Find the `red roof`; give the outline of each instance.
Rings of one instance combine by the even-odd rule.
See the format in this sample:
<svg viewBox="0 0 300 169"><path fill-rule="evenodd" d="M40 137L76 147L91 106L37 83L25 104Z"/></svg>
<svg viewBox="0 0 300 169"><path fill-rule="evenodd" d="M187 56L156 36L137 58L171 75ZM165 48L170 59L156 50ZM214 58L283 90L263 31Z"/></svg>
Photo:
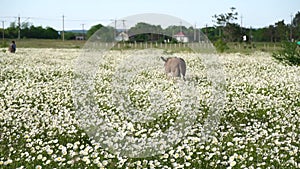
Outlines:
<svg viewBox="0 0 300 169"><path fill-rule="evenodd" d="M183 32L180 32L174 35L175 36L185 36Z"/></svg>

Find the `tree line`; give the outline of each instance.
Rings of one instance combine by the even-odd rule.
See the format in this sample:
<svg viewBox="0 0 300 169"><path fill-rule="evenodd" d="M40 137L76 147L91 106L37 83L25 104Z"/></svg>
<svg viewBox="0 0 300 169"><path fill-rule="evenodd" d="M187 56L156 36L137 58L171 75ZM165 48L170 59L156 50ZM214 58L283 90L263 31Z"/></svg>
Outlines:
<svg viewBox="0 0 300 169"><path fill-rule="evenodd" d="M243 36L247 37L246 41L251 42L276 42L287 41L300 40L300 11L293 18L291 23L286 24L284 20L281 20L269 26L261 28L249 28L243 27L237 23L238 13L236 12L236 8L232 7L228 13L214 15L212 18L215 24L214 26L206 27L199 29L194 29L193 27L177 26L170 26L164 29L159 25L152 25L145 23L139 23L125 32L131 35L135 35L130 37L130 40L138 42L147 41L163 42L167 39L172 40L172 36L180 31L182 31L191 41L201 41L200 33L206 35L208 39L214 42L220 40L220 39L225 42L243 42ZM62 39L62 33L50 27L33 26L26 22L19 25L13 22L7 29L0 29L0 31L4 33L5 38L13 39L18 37L20 30L20 38L54 39ZM101 28L104 33L107 40L114 38L120 33L112 27L105 27L100 24L93 26L87 31L86 38L88 38L95 32ZM64 32L64 37L66 40L73 39L78 35L82 35L82 33ZM146 32L157 32L158 35L152 34L138 34L139 31ZM168 35L170 36L162 36L162 34Z"/></svg>
<svg viewBox="0 0 300 169"><path fill-rule="evenodd" d="M224 14L214 15L213 18L215 19L216 27L205 28L201 29L208 32L208 35L211 39L222 38L226 41L231 42L241 41L242 40L241 36L248 35L249 41L264 42L276 42L287 41L300 40L300 11L293 17L291 24L286 24L283 19L279 21L272 25L262 28L245 28L241 26L235 22L237 20L238 14L233 6L228 13Z"/></svg>
<svg viewBox="0 0 300 169"><path fill-rule="evenodd" d="M9 27L3 30L4 29L0 29L0 32L3 33L4 37L10 39L15 39L19 37L19 35L21 39L31 38L38 39L61 39L62 37L61 32L56 30L53 28L48 26L44 28L45 27L39 26L35 26L31 24L28 22L22 22L20 26L15 22L11 22ZM81 33L77 33L66 31L65 30L64 35L66 40L70 40L75 39L76 36L78 35L82 35Z"/></svg>

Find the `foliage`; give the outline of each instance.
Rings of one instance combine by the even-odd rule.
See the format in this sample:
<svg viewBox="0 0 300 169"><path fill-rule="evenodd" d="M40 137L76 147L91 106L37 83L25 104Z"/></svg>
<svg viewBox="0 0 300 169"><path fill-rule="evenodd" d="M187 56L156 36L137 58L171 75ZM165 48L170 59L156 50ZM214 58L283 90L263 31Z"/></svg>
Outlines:
<svg viewBox="0 0 300 169"><path fill-rule="evenodd" d="M292 27L293 38L292 36L293 39L298 39L299 41L300 37L300 30L299 32L300 28L300 11L298 11L297 14L296 13L292 21L292 25L291 25Z"/></svg>
<svg viewBox="0 0 300 169"><path fill-rule="evenodd" d="M128 34L130 35L130 41L133 42L163 42L165 38L171 40L172 38L170 34L170 36L166 36L164 35L168 35L161 27L160 25L151 25L147 23L139 22L141 23L138 23L133 27L128 30Z"/></svg>
<svg viewBox="0 0 300 169"><path fill-rule="evenodd" d="M129 41L130 42L150 42L165 43L163 42L168 41L170 43L177 43L176 39L173 38L169 36L161 34L147 33L143 33L145 34L137 34L130 36Z"/></svg>
<svg viewBox="0 0 300 169"><path fill-rule="evenodd" d="M288 29L284 22L284 20L280 21L279 21L275 23L275 32L276 30L275 37L275 42L279 41L283 41L288 40L288 32L287 28Z"/></svg>
<svg viewBox="0 0 300 169"><path fill-rule="evenodd" d="M234 22L235 20L236 22L238 13L234 11L237 9L233 7L231 7L229 12L225 14L214 15L213 18L215 19L214 22L218 25L219 31L219 36L222 37L226 36L228 40L230 40L234 39L233 37L235 34L235 27L238 27L238 31L240 26L238 24L234 24Z"/></svg>
<svg viewBox="0 0 300 169"><path fill-rule="evenodd" d="M236 8L235 7L231 7L230 10L232 11L225 14L214 15L214 16L212 17L216 19L215 23L216 21L217 25L224 26L226 26L226 24L231 23L236 20L237 20L237 17L238 13L236 12L235 11Z"/></svg>
<svg viewBox="0 0 300 169"><path fill-rule="evenodd" d="M93 34L101 28L104 26L102 24L98 24L93 26L87 31L87 38L91 37Z"/></svg>
<svg viewBox="0 0 300 169"><path fill-rule="evenodd" d="M226 42L220 38L220 39L217 40L214 44L215 48L216 46L217 51L222 53L226 50L230 48L228 47Z"/></svg>
<svg viewBox="0 0 300 169"><path fill-rule="evenodd" d="M3 48L7 48L9 45L10 44L6 41L4 41L0 43L0 47Z"/></svg>
<svg viewBox="0 0 300 169"><path fill-rule="evenodd" d="M290 42L283 42L282 45L282 49L277 52L274 52L272 56L276 59L284 63L286 63L292 65L300 65L300 52L299 48L296 43Z"/></svg>
<svg viewBox="0 0 300 169"><path fill-rule="evenodd" d="M271 40L271 39L268 35L268 29L266 26L265 28L255 29L253 29L252 33L254 38L253 40L257 42L267 42Z"/></svg>
<svg viewBox="0 0 300 169"><path fill-rule="evenodd" d="M23 22L21 27L20 30L20 38L26 38L45 39L58 39L59 37L58 31L50 27L43 28L42 26L37 26L37 27L26 22ZM10 39L17 38L19 29L14 22L10 24L11 26L6 29L5 32L5 37Z"/></svg>
<svg viewBox="0 0 300 169"><path fill-rule="evenodd" d="M218 34L217 29L214 27L204 27L206 28L202 28L201 31L206 35L208 39L212 41L216 41L218 38L217 39Z"/></svg>
<svg viewBox="0 0 300 169"><path fill-rule="evenodd" d="M58 39L59 37L58 31L54 30L53 28L49 27L44 28L40 26L36 27L32 25L28 28L25 28L21 30L21 37L24 38L28 38L45 39Z"/></svg>
<svg viewBox="0 0 300 169"><path fill-rule="evenodd" d="M229 23L222 29L224 30L223 39L224 37L227 41L232 42L236 42L241 40L241 29L239 25L235 23Z"/></svg>
<svg viewBox="0 0 300 169"><path fill-rule="evenodd" d="M76 37L75 33L71 32L64 32L64 39L68 40L75 39L75 35Z"/></svg>
<svg viewBox="0 0 300 169"><path fill-rule="evenodd" d="M160 25L153 25L146 23L141 22L139 23L138 23L133 27L128 30L128 33L131 34L135 34L152 33L157 33L155 34L163 33L163 30Z"/></svg>

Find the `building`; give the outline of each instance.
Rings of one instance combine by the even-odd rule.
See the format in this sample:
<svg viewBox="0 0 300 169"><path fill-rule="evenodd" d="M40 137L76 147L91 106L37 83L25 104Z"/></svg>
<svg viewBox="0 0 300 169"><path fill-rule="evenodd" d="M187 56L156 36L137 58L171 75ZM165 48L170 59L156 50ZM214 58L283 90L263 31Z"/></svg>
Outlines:
<svg viewBox="0 0 300 169"><path fill-rule="evenodd" d="M178 33L174 35L173 34L173 38L175 38L178 42L182 42L185 43L189 42L189 38L186 36L185 36L183 32L180 32Z"/></svg>
<svg viewBox="0 0 300 169"><path fill-rule="evenodd" d="M116 38L116 41L128 41L129 39L128 33L127 35L125 32L121 32Z"/></svg>
<svg viewBox="0 0 300 169"><path fill-rule="evenodd" d="M75 36L75 40L84 40L84 36Z"/></svg>

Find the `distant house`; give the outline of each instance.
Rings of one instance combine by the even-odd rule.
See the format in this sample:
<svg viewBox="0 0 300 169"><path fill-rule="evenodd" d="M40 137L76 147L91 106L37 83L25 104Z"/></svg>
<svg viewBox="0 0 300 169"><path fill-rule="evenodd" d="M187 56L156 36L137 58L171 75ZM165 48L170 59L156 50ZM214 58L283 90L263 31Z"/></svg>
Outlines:
<svg viewBox="0 0 300 169"><path fill-rule="evenodd" d="M180 32L178 33L174 35L173 34L173 38L175 38L178 42L182 42L185 43L189 42L189 38L186 36L185 36L183 32Z"/></svg>
<svg viewBox="0 0 300 169"><path fill-rule="evenodd" d="M75 36L75 40L84 40L84 36L80 35L82 36Z"/></svg>
<svg viewBox="0 0 300 169"><path fill-rule="evenodd" d="M127 35L125 32L121 32L116 38L116 41L128 41L129 39L128 33Z"/></svg>

